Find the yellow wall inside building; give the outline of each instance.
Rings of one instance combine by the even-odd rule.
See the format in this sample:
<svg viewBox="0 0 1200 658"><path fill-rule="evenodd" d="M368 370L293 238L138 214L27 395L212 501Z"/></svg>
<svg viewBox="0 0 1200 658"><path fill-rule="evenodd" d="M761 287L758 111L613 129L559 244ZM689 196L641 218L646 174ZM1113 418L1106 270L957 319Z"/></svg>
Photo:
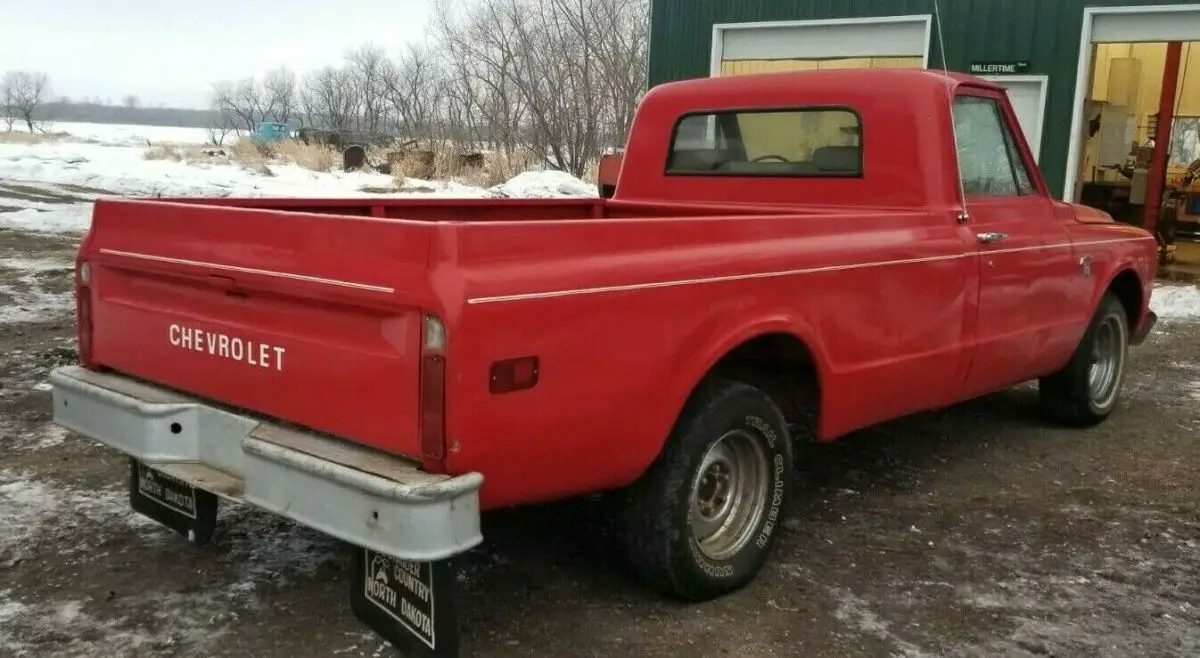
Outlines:
<svg viewBox="0 0 1200 658"><path fill-rule="evenodd" d="M723 60L720 75L739 75L763 73L793 71L857 68L922 68L923 57L874 57L872 58L851 58L816 60L809 59L771 60Z"/></svg>
<svg viewBox="0 0 1200 658"><path fill-rule="evenodd" d="M1164 42L1153 43L1130 43L1098 44L1095 51L1091 95L1091 100L1130 105L1135 124L1135 140L1142 145L1154 137L1150 131L1152 116L1157 114L1168 45ZM1174 115L1178 117L1200 117L1200 42L1185 42L1182 47L1180 71ZM1092 180L1093 172L1088 164L1098 161L1098 139L1092 137L1085 146L1082 176L1084 180ZM1119 175L1111 172L1096 172L1096 178L1118 181L1123 180ZM1180 173L1187 163L1172 162L1169 175Z"/></svg>
<svg viewBox="0 0 1200 658"><path fill-rule="evenodd" d="M1154 136L1150 132L1151 116L1157 114L1165 66L1167 43L1137 43L1133 44L1097 44L1091 98L1095 100L1125 103L1124 99L1136 99L1132 110L1136 124L1136 140L1143 144ZM1200 116L1200 63L1200 42L1187 42L1183 44L1174 116ZM1121 60L1135 60L1138 65L1131 67ZM1131 74L1121 73L1131 68L1136 72ZM1118 71L1117 76L1112 75L1114 70Z"/></svg>
<svg viewBox="0 0 1200 658"><path fill-rule="evenodd" d="M1110 89L1110 77L1114 59L1130 58L1141 62L1141 73L1136 85L1138 100L1136 113L1141 124L1146 116L1156 113L1162 88L1162 77L1165 67L1167 43L1139 43L1135 44L1097 44L1092 92L1092 99L1109 101L1110 91L1115 95L1124 95L1122 89ZM1177 116L1200 116L1200 85L1196 84L1200 77L1200 43L1189 42L1183 44L1180 71L1181 75L1177 89Z"/></svg>

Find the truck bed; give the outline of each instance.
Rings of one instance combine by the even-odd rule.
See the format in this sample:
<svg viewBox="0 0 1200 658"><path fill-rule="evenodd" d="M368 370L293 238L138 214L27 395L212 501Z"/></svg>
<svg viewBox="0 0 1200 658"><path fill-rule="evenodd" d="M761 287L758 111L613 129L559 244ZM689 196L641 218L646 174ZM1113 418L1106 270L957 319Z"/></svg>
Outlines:
<svg viewBox="0 0 1200 658"><path fill-rule="evenodd" d="M419 421L421 335L426 314L444 319L448 327L461 320L470 296L493 297L524 288L623 284L629 273L621 262L654 254L644 275L668 279L727 269L721 261L697 259L697 254L728 254L760 244L778 213L805 214L794 209L748 206L624 203L595 199L539 200L367 199L106 199L96 202L92 228L80 251L92 270L86 306L91 330L86 366L126 373L141 379L398 454L420 456ZM845 222L814 218L804 233Z"/></svg>

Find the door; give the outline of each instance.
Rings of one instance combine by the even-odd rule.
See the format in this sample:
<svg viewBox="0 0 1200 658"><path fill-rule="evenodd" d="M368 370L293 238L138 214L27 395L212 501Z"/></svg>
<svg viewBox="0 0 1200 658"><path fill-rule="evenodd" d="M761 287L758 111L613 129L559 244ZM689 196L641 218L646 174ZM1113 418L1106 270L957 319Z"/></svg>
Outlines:
<svg viewBox="0 0 1200 658"><path fill-rule="evenodd" d="M1067 283L1075 272L1066 228L1057 220L1051 200L1039 178L1030 175L1034 169L1014 140L1015 117L1004 110L1000 95L974 90L955 98L953 115L960 171L969 219L963 226L964 236L976 254L980 275L973 353L963 390L966 398L996 390L1036 377L1056 332L1062 331Z"/></svg>
<svg viewBox="0 0 1200 658"><path fill-rule="evenodd" d="M868 67L904 67L923 68L927 63L933 17L926 15L868 18L714 24L710 65L710 76L733 75L774 71L831 68L851 64Z"/></svg>
<svg viewBox="0 0 1200 658"><path fill-rule="evenodd" d="M1047 76L991 76L984 78L1004 87L1017 120L1032 152L1034 163L1039 162L1043 122L1048 81Z"/></svg>

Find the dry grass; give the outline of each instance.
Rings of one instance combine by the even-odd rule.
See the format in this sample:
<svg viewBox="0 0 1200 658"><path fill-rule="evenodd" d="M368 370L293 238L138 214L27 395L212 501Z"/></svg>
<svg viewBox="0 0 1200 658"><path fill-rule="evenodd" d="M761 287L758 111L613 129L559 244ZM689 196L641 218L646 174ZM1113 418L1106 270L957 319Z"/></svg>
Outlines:
<svg viewBox="0 0 1200 658"><path fill-rule="evenodd" d="M298 140L288 139L279 142L273 145L276 156L285 160L290 161L306 169L323 172L331 171L340 158L334 150L326 146L311 144L307 145Z"/></svg>
<svg viewBox="0 0 1200 658"><path fill-rule="evenodd" d="M243 137L238 139L228 147L228 151L232 160L248 167L255 168L264 165L267 158L267 154L248 138Z"/></svg>
<svg viewBox="0 0 1200 658"><path fill-rule="evenodd" d="M44 133L36 132L32 133L22 130L0 131L0 143L25 144L29 145L54 142L67 135L65 133Z"/></svg>
<svg viewBox="0 0 1200 658"><path fill-rule="evenodd" d="M531 150L519 149L508 152L483 153L480 165L453 146L425 145L403 152L385 148L369 147L367 153L368 170L385 162L390 164L395 188L412 189L417 183L412 179L450 181L477 187L491 187L505 182L526 171L538 168L542 163ZM325 145L308 144L292 139L260 145L248 137L243 137L222 148L227 159L265 175L272 175L268 165L291 163L312 171L327 172L341 169L341 153ZM182 147L168 142L151 146L145 153L145 159L189 162L214 160L205 153L214 147ZM598 162L591 162L585 175L591 180L596 180Z"/></svg>
<svg viewBox="0 0 1200 658"><path fill-rule="evenodd" d="M267 144L258 145L247 136L239 139L226 149L233 161L256 170L264 170L267 164L292 163L309 170L321 172L331 171L340 160L340 156L330 147L318 145L307 145L297 140L289 139Z"/></svg>
<svg viewBox="0 0 1200 658"><path fill-rule="evenodd" d="M411 186L410 179L433 180L447 180L478 187L489 187L505 182L518 174L540 165L538 158L530 151L518 149L508 153L492 152L483 154L482 166L474 166L457 150L435 147L425 150L433 152L433 160L430 164L427 156L423 158L414 154L404 159L393 162L393 174L397 187Z"/></svg>
<svg viewBox="0 0 1200 658"><path fill-rule="evenodd" d="M183 162L187 163L220 161L228 159L227 153L224 157L220 153L221 149L216 147L200 146L181 146L168 142L152 145L145 151L143 158L147 160L157 160Z"/></svg>
<svg viewBox="0 0 1200 658"><path fill-rule="evenodd" d="M173 144L168 143L150 147L144 154L144 159L149 160L163 160L180 161L183 159L183 155L179 149Z"/></svg>
<svg viewBox="0 0 1200 658"><path fill-rule="evenodd" d="M587 163L582 180L586 182L595 183L599 180L599 158L591 160Z"/></svg>

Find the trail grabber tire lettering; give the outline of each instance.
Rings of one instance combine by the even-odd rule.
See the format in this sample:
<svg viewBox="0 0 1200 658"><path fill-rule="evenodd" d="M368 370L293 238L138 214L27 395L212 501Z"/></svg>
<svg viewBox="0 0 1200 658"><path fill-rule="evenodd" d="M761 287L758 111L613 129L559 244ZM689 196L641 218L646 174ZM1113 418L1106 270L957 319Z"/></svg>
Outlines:
<svg viewBox="0 0 1200 658"><path fill-rule="evenodd" d="M628 490L621 525L627 555L636 574L668 597L693 601L708 600L742 588L763 568L784 521L793 485L793 446L783 414L771 398L759 389L740 382L711 381L695 393L685 407L661 455L639 481Z"/></svg>

